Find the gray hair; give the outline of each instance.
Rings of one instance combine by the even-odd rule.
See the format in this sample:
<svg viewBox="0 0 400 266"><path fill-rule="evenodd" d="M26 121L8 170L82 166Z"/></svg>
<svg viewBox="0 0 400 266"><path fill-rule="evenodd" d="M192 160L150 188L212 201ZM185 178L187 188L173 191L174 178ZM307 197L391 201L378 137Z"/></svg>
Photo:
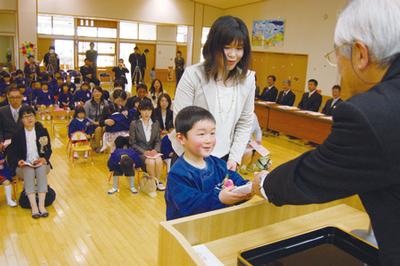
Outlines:
<svg viewBox="0 0 400 266"><path fill-rule="evenodd" d="M287 79L285 80L284 80L281 82L288 84L290 87L291 83L291 80Z"/></svg>
<svg viewBox="0 0 400 266"><path fill-rule="evenodd" d="M360 41L367 46L374 60L381 65L387 65L391 63L400 52L400 1L396 0L352 0L344 9L339 16L336 27L334 40L337 47L346 44L351 44L356 41ZM349 49L346 54L349 55Z"/></svg>

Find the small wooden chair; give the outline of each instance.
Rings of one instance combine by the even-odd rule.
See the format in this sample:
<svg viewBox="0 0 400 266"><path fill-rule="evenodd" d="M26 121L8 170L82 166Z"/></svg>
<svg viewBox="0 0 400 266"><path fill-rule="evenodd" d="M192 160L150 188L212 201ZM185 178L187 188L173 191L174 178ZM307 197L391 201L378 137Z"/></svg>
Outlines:
<svg viewBox="0 0 400 266"><path fill-rule="evenodd" d="M90 144L90 140L89 140L84 132L79 131L72 133L69 143L70 148L69 149L68 155L70 159L73 163L74 161L74 152L80 152L80 153L84 152L88 152L88 158L90 157L92 161L91 154L92 149Z"/></svg>

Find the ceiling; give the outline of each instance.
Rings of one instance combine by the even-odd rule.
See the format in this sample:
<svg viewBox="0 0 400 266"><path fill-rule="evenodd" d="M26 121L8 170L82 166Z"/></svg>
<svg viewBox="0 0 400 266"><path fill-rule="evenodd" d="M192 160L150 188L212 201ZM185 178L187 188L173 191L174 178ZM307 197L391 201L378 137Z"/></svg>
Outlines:
<svg viewBox="0 0 400 266"><path fill-rule="evenodd" d="M196 2L208 5L222 9L226 9L235 7L240 6L246 5L258 2L262 2L264 0L193 0Z"/></svg>

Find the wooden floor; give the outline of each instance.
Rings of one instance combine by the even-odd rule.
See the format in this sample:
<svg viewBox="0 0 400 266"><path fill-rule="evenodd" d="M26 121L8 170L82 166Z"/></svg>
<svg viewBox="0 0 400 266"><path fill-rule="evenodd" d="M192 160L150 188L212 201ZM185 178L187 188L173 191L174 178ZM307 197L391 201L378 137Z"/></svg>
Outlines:
<svg viewBox="0 0 400 266"><path fill-rule="evenodd" d="M121 192L111 196L106 193L111 185L107 182L108 174L106 163L108 156L104 154L93 154L93 164L89 161L78 161L73 165L67 159L65 146L66 132L65 128L56 128L56 136L52 139L53 153L51 160L54 167L49 176L49 183L57 194L57 198L53 205L48 208L50 215L47 219L43 218L36 220L31 218L30 211L19 207L13 208L6 207L3 188L0 192L0 265L152 265L156 265L158 238L158 222L165 220L165 210L164 193L158 193L157 198L151 198L141 193L134 195L128 190L128 180L124 178L120 183ZM278 165L310 149L297 141L291 141L284 137L274 137L270 136L264 139L264 144L271 150L274 166Z"/></svg>

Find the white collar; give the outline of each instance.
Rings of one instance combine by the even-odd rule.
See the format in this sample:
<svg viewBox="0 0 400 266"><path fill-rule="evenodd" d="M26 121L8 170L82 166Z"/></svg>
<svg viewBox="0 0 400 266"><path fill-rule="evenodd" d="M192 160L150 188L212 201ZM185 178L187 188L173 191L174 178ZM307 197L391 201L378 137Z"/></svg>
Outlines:
<svg viewBox="0 0 400 266"><path fill-rule="evenodd" d="M17 112L18 113L21 107L21 105L18 109L14 109L10 104L10 108L12 112Z"/></svg>
<svg viewBox="0 0 400 266"><path fill-rule="evenodd" d="M152 119L149 119L149 126L151 126L153 124ZM144 126L145 121L144 123L144 121L141 117L140 120Z"/></svg>
<svg viewBox="0 0 400 266"><path fill-rule="evenodd" d="M314 91L310 92L309 93L309 97L313 95L316 91L316 88Z"/></svg>

